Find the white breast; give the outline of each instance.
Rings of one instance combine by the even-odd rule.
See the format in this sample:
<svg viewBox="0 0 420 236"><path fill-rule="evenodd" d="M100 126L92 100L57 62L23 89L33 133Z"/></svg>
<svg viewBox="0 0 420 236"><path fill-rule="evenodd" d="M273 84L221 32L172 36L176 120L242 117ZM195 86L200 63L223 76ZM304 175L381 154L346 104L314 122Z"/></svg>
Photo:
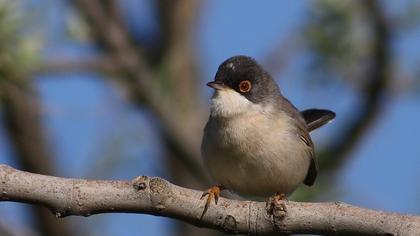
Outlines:
<svg viewBox="0 0 420 236"><path fill-rule="evenodd" d="M239 94L233 91L227 90L212 99L212 114L206 126L202 146L202 153L204 162L210 173L217 183L242 195L262 196L266 197L279 192L287 194L293 191L305 178L309 165L309 155L306 147L300 140L295 132L294 127L289 124L289 118L285 115L269 116L269 108L264 108L250 102Z"/></svg>

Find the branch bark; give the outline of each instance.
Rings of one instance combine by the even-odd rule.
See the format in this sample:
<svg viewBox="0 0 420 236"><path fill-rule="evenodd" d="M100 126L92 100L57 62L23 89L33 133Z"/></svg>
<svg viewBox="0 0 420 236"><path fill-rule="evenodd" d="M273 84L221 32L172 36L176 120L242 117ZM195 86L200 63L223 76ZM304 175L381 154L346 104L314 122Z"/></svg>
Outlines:
<svg viewBox="0 0 420 236"><path fill-rule="evenodd" d="M243 234L264 234L272 232L286 233L335 234L377 235L420 235L420 217L390 213L361 208L338 202L332 203L310 203L286 202L287 212L276 210L273 216L266 214L265 202L240 201L221 198L217 206L212 205L204 217L200 220L204 202L200 200L201 192L176 186L161 178L144 176L138 177L131 181L115 181L72 179L49 176L20 171L6 165L0 165L0 201L9 201L29 203L45 206L51 210L57 218L73 215L88 216L101 213L138 213L169 217L181 220L197 226L217 229L228 233Z"/></svg>

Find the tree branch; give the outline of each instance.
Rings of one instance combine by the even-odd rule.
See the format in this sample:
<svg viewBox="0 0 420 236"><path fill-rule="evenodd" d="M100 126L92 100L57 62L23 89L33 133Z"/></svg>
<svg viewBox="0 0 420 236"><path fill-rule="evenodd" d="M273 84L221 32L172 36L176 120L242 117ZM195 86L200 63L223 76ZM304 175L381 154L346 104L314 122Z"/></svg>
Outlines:
<svg viewBox="0 0 420 236"><path fill-rule="evenodd" d="M200 200L201 192L176 186L161 178L144 176L138 177L131 181L88 180L63 178L49 176L20 171L6 165L0 165L0 201L14 201L42 205L50 209L57 218L73 215L88 216L101 213L138 213L169 217L185 221L200 227L214 228L228 233L253 234L263 234L272 232L287 233L337 234L378 235L420 235L420 217L393 213L388 213L361 208L338 202L332 203L309 203L287 202L287 212L276 210L273 216L267 215L264 202L240 201L221 198L217 206L212 205L201 221L200 217L203 210L204 202Z"/></svg>

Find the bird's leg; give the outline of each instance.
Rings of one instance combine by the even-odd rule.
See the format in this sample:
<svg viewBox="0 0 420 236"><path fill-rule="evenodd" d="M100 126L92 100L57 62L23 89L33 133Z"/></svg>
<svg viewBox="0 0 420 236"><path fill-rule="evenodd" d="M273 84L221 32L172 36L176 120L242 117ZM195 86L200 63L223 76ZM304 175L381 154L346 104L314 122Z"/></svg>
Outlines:
<svg viewBox="0 0 420 236"><path fill-rule="evenodd" d="M287 199L285 194L277 192L274 196L270 197L268 201L266 202L266 206L267 214L275 216L274 215L275 213L278 214L276 213L282 212L284 216L287 211L286 204L288 200Z"/></svg>
<svg viewBox="0 0 420 236"><path fill-rule="evenodd" d="M206 203L202 214L200 218L201 220L206 212L207 212L208 208L214 198L214 200L216 205L217 205L220 194L220 193L224 188L224 187L220 185L215 185L217 186L213 186L206 190L202 195L200 199L202 200L206 196L207 196Z"/></svg>

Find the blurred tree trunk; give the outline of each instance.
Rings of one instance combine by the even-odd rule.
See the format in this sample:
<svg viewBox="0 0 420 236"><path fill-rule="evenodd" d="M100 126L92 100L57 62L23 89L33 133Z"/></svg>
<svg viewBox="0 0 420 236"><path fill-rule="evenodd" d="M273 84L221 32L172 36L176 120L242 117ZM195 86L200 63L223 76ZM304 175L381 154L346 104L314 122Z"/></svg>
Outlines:
<svg viewBox="0 0 420 236"><path fill-rule="evenodd" d="M207 189L206 173L202 170L199 149L204 121L204 115L202 101L198 85L199 79L197 72L198 66L194 54L191 32L195 25L199 2L194 0L171 1L163 0L156 3L161 33L160 45L156 49L149 51L142 45L135 45L130 41L133 37L122 20L121 12L116 1L106 1L104 8L98 1L84 0L76 0L76 5L86 18L97 44L101 45L106 54L113 55L117 64L126 63L117 56L122 54L127 58L132 58L133 66L120 68L119 74L124 76L119 82L129 93L133 102L141 108L146 107L153 111L163 124L160 131L166 148L165 156L168 173L172 181L178 184L198 189ZM203 235L212 235L219 234L211 230L201 229L184 223L176 223L177 235L195 235L199 233ZM134 81L146 80L155 84L159 95L159 104L147 101L143 87ZM179 131L174 133L165 125L167 119L173 122ZM159 112L160 104L168 104L165 106L171 110L167 113ZM110 34L117 34L120 40L113 40L109 38ZM109 30L108 25L116 26L114 31ZM139 74L137 68L143 69ZM131 50L124 50L124 48L131 48Z"/></svg>
<svg viewBox="0 0 420 236"><path fill-rule="evenodd" d="M364 135L368 132L378 119L384 109L388 98L387 96L392 73L392 68L391 63L392 59L391 46L391 28L389 23L386 18L384 10L379 2L375 0L358 1L358 3L361 7L362 15L363 13L368 21L363 23L369 26L372 37L371 41L365 43L370 45L369 65L364 74L362 86L359 89L361 96L361 101L351 120L349 121L349 125L342 130L335 140L322 154L321 164L323 168L333 173L339 171L347 162L351 156L350 154L355 148Z"/></svg>

